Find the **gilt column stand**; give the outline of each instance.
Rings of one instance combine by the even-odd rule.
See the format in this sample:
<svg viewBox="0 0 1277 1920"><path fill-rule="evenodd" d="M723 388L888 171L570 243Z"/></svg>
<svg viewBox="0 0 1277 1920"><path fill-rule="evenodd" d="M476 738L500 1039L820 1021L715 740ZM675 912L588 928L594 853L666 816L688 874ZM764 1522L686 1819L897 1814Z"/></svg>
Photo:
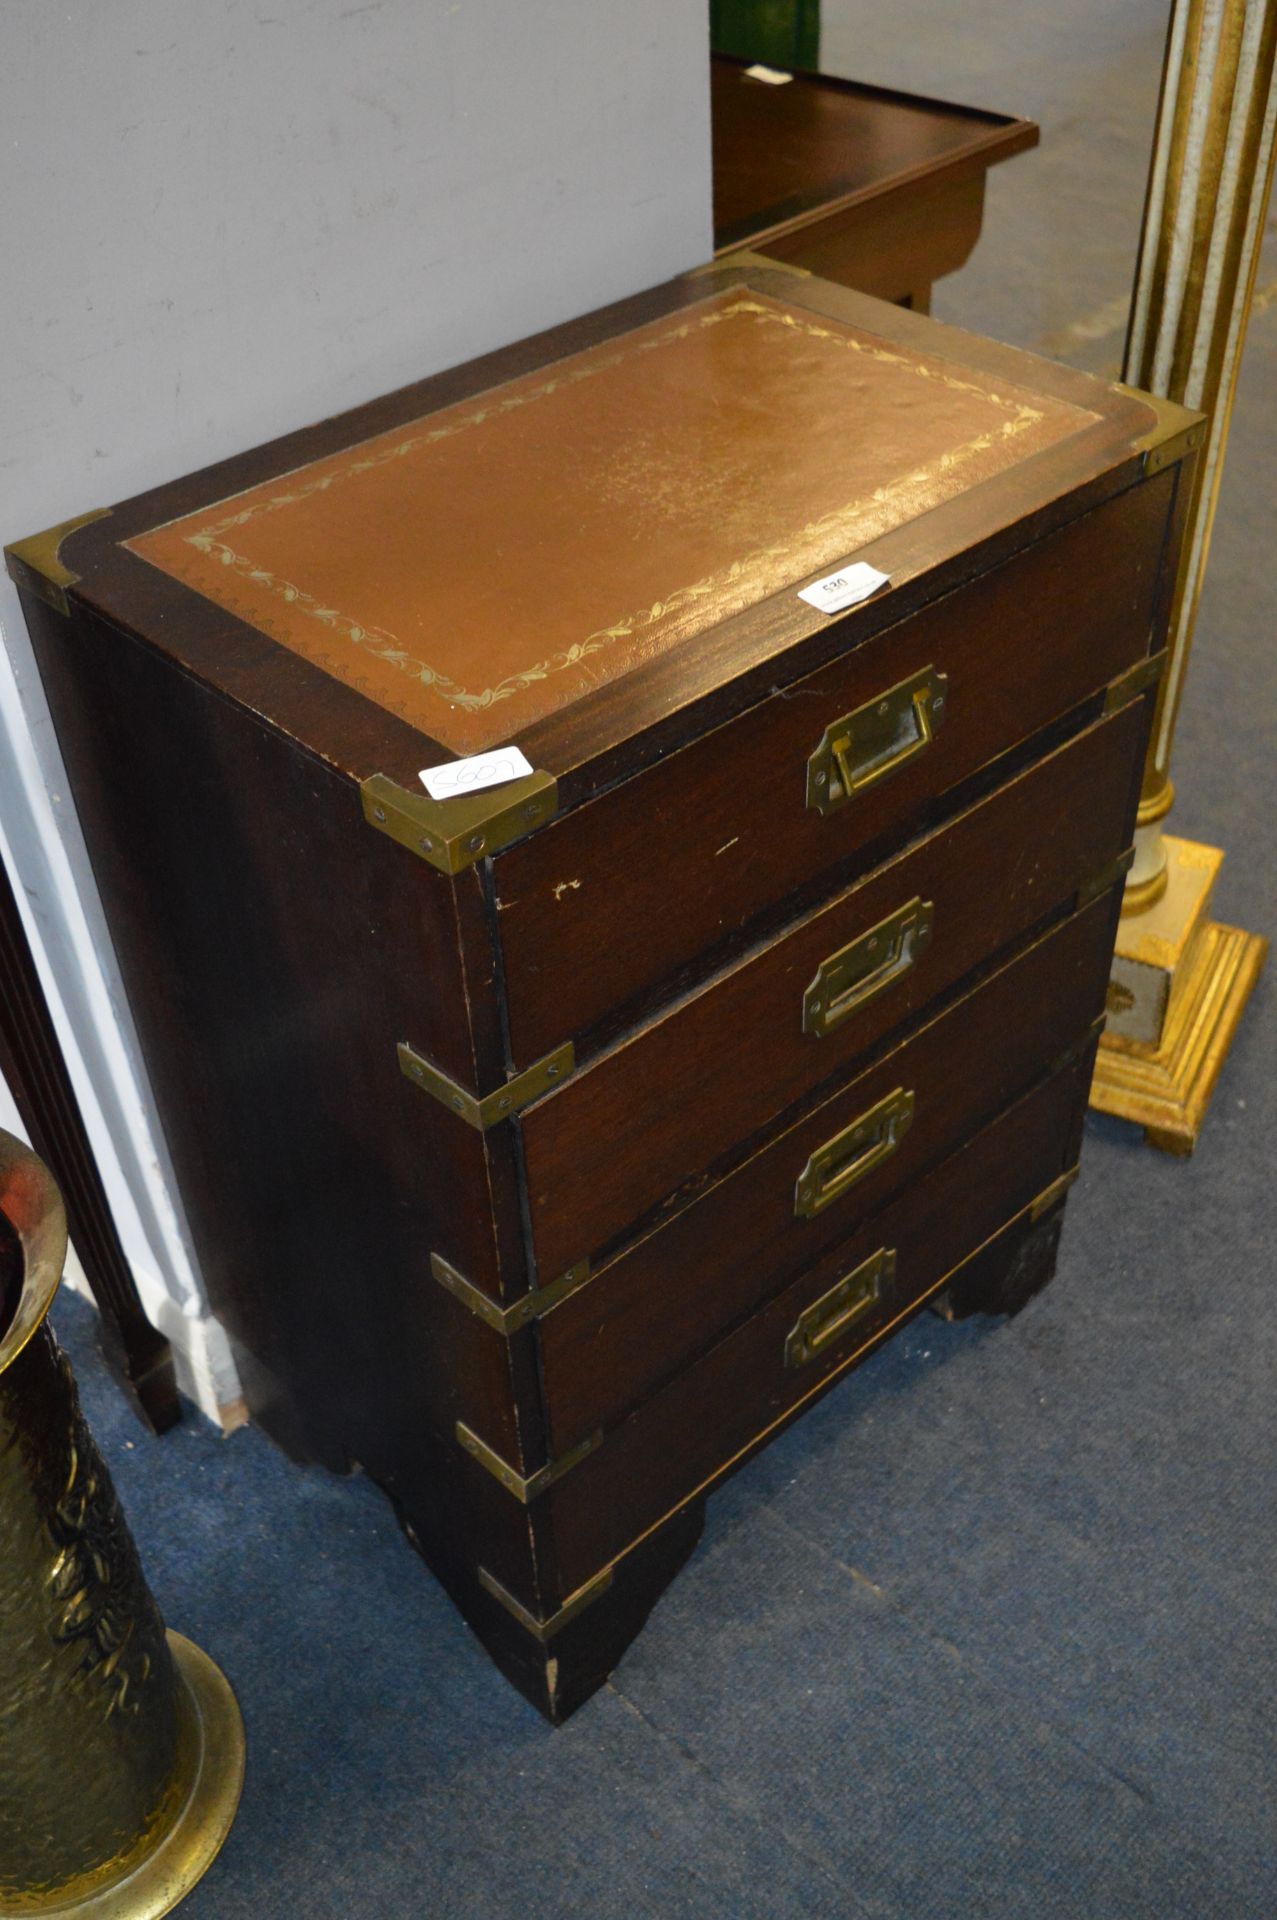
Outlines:
<svg viewBox="0 0 1277 1920"><path fill-rule="evenodd" d="M1100 1046L1090 1106L1143 1126L1150 1144L1181 1155L1193 1151L1216 1080L1268 950L1265 938L1212 921L1209 907L1223 852L1163 833L1174 795L1169 773L1171 745L1209 543L1273 172L1277 0L1174 0L1123 372L1125 381L1209 414L1207 437L1191 481L1182 564L1171 612L1169 666L1161 687L1142 788L1135 861L1128 879L1111 978L1108 1029Z"/></svg>

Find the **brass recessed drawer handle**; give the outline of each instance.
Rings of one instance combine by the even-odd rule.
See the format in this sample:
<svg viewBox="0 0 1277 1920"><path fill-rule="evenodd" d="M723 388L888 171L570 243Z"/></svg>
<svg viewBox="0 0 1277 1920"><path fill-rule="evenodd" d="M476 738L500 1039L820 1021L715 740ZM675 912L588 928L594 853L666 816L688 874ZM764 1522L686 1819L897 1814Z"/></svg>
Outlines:
<svg viewBox="0 0 1277 1920"><path fill-rule="evenodd" d="M794 1213L797 1218L813 1218L845 1193L895 1152L912 1122L915 1103L914 1091L898 1088L812 1153L795 1183Z"/></svg>
<svg viewBox="0 0 1277 1920"><path fill-rule="evenodd" d="M933 905L916 896L858 938L826 959L804 993L802 1031L826 1035L910 968L925 949L932 935Z"/></svg>
<svg viewBox="0 0 1277 1920"><path fill-rule="evenodd" d="M824 815L903 768L929 745L944 718L947 702L947 677L929 665L830 725L807 762L806 805Z"/></svg>
<svg viewBox="0 0 1277 1920"><path fill-rule="evenodd" d="M803 1311L785 1339L784 1364L790 1368L800 1367L815 1359L879 1301L884 1287L893 1283L896 1267L896 1249L882 1248L841 1280L823 1296Z"/></svg>

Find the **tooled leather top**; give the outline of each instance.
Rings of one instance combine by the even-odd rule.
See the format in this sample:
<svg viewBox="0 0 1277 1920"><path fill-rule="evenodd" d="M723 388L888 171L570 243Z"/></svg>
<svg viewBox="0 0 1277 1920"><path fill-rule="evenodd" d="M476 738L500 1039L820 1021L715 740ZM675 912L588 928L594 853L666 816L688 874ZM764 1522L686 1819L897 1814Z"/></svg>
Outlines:
<svg viewBox="0 0 1277 1920"><path fill-rule="evenodd" d="M496 745L638 664L767 596L841 564L872 539L1088 425L1095 415L950 361L903 350L865 331L747 290L732 290L130 540L133 552L460 753Z"/></svg>

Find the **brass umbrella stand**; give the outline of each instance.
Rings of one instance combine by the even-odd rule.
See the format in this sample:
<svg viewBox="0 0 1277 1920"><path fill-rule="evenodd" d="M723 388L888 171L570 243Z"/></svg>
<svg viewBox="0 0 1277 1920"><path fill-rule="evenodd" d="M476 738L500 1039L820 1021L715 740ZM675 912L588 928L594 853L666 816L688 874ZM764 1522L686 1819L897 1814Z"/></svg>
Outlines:
<svg viewBox="0 0 1277 1920"><path fill-rule="evenodd" d="M194 1644L164 1628L105 1466L83 1418L71 1370L46 1321L67 1251L65 1217L58 1190L42 1162L15 1137L0 1131L0 1918L71 1914L103 1920L151 1920L176 1906L212 1862L229 1832L238 1805L244 1770L244 1732L235 1698L218 1668Z"/></svg>

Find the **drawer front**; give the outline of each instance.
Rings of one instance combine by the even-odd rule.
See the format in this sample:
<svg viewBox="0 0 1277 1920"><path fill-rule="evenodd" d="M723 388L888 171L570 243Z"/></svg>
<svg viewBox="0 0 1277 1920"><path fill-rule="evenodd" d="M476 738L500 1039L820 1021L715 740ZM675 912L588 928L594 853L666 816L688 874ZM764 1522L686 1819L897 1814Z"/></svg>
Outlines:
<svg viewBox="0 0 1277 1920"><path fill-rule="evenodd" d="M1142 697L1090 728L585 1068L521 1116L529 1218L540 1285L615 1244L659 1206L679 1204L723 1156L739 1151L797 1102L845 1073L885 1036L1043 921L1066 910L1080 888L1118 857L1129 842L1145 733L1146 703Z"/></svg>
<svg viewBox="0 0 1277 1920"><path fill-rule="evenodd" d="M703 1357L563 1474L548 1492L561 1589L570 1594L673 1510L721 1474L943 1282L952 1271L1074 1164L1093 1058L1093 1046L1020 1101ZM869 1262L884 1254L875 1285Z"/></svg>
<svg viewBox="0 0 1277 1920"><path fill-rule="evenodd" d="M1045 936L732 1172L658 1230L639 1241L540 1319L541 1368L553 1457L561 1456L594 1431L611 1427L729 1329L960 1145L1086 1037L1103 1011L1118 898L1116 888Z"/></svg>
<svg viewBox="0 0 1277 1920"><path fill-rule="evenodd" d="M1149 650L1172 482L1169 472L1123 494L645 772L496 857L494 875L514 1065L521 1068L672 978L701 955L804 886L863 854L867 865L946 812L944 796L994 760L1090 698Z"/></svg>

